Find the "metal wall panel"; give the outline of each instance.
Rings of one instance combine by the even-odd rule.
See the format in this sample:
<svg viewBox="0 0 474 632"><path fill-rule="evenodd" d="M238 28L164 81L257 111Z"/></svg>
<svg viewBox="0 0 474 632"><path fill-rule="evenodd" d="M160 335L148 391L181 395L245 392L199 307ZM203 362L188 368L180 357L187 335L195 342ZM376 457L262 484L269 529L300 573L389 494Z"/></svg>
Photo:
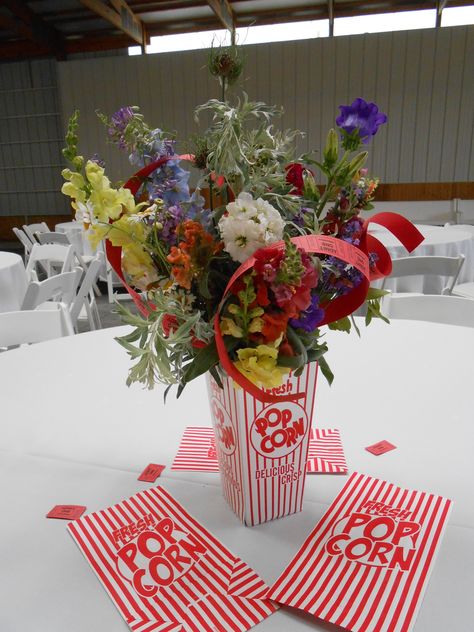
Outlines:
<svg viewBox="0 0 474 632"><path fill-rule="evenodd" d="M250 98L284 106L285 113L277 123L281 128L295 127L306 133L298 145L298 151L320 150L338 112L337 106L359 96L375 101L389 116L389 125L382 128L371 144L369 168L385 182L427 182L466 181L474 179L474 26L375 34L248 46L243 48L246 59L242 86ZM0 64L0 215L65 213L69 204L60 193L63 138L68 117L76 107L81 111L81 150L87 158L97 151L105 160L112 179L124 181L132 172L126 156L106 143L106 134L95 113L98 108L109 115L123 105L139 105L150 124L176 133L182 151L189 151L189 137L200 130L193 119L193 107L211 98L220 98L220 87L206 70L207 51L187 52L128 57L113 56L78 59L57 63L52 60ZM206 117L202 117L201 130L207 125Z"/></svg>
<svg viewBox="0 0 474 632"><path fill-rule="evenodd" d="M60 192L62 160L61 152L63 134L61 121L56 74L56 62L52 60L0 64L0 215L45 215L66 213L69 205Z"/></svg>
<svg viewBox="0 0 474 632"><path fill-rule="evenodd" d="M385 182L413 182L466 181L474 175L474 154L472 150L474 89L474 26L364 35L249 46L243 48L246 57L243 88L252 98L283 106L285 113L278 123L282 128L295 127L306 133L298 147L300 151L318 150L324 143L326 134L338 113L337 106L359 96L376 101L389 117L389 124L373 139L369 168ZM119 158L117 149L106 145L104 133L93 112L97 107L110 114L124 104L138 104L151 124L177 133L182 142L198 130L191 115L194 106L210 98L219 97L219 86L207 73L205 51L188 52L64 62L59 64L59 80L64 121L75 107L81 110L83 152L90 155L97 150L103 155L114 178L124 178L132 172L124 156Z"/></svg>

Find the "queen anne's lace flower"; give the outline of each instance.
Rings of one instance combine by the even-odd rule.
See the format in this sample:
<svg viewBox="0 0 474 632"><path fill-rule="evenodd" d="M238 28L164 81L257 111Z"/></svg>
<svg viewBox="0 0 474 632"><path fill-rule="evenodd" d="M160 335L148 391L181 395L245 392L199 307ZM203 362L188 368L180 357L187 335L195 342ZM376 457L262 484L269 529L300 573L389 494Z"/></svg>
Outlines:
<svg viewBox="0 0 474 632"><path fill-rule="evenodd" d="M218 225L220 233L225 245L225 249L231 256L235 260L242 263L258 249L271 244L282 239L284 226L284 222L280 214L271 204L260 198L255 201L249 193L241 192L235 202L230 203L226 206L227 212L220 220Z"/></svg>

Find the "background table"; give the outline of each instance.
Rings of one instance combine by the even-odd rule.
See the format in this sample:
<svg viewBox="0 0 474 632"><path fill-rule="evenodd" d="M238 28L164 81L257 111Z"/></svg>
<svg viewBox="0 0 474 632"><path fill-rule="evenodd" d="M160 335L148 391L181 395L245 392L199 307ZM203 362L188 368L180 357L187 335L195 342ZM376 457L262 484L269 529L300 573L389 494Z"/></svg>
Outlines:
<svg viewBox="0 0 474 632"><path fill-rule="evenodd" d="M63 632L66 620L68 632L126 632L127 627L66 530L64 522L44 519L54 504L84 504L90 512L111 505L150 485L136 480L148 462L162 463L168 466L157 483L162 485L231 550L253 566L269 584L274 581L346 481L345 475L308 475L303 512L252 528L243 527L222 499L218 475L169 470L185 425L211 425L203 378L191 383L178 401L170 394L165 407L162 388L150 391L124 386L129 357L112 337L127 330L122 328L78 335L0 354L0 374L2 378L2 430L0 434L0 482L3 505L0 526L0 630L7 632ZM472 498L474 426L472 422L472 353L474 349L474 329L398 320L389 326L378 322L361 331L362 337L329 331L327 359L337 376L331 388L319 378L313 425L340 428L349 468L408 487L450 497L455 502L442 544L413 632L471 632L474 615L472 588L474 584L474 504ZM295 611L281 610L256 628L265 632L302 630L337 631L335 627ZM398 449L376 458L363 448L383 438L395 444Z"/></svg>
<svg viewBox="0 0 474 632"><path fill-rule="evenodd" d="M371 223L370 232L385 245L392 259L409 256L447 256L454 257L462 254L466 257L457 283L474 281L474 238L469 232L454 228L425 225L417 225L418 230L424 235L425 239L412 253L408 253L404 247L393 234L383 227ZM446 284L446 279L434 276L391 279L386 280L385 288L396 292L420 292L428 294L432 293L440 294Z"/></svg>
<svg viewBox="0 0 474 632"><path fill-rule="evenodd" d="M95 254L87 237L87 234L81 222L74 221L55 224L55 231L67 234L71 243L76 249L80 255L93 255Z"/></svg>
<svg viewBox="0 0 474 632"><path fill-rule="evenodd" d="M0 312L15 311L20 310L27 287L27 278L23 259L19 255L12 253L0 251Z"/></svg>

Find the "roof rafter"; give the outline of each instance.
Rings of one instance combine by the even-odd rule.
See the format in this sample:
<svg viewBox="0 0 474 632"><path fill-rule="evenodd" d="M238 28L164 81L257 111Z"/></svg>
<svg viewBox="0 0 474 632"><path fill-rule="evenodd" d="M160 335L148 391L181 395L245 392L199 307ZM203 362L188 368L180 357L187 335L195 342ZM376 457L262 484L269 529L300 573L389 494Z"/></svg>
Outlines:
<svg viewBox="0 0 474 632"><path fill-rule="evenodd" d="M100 0L79 0L80 3L107 21L127 35L144 48L146 44L146 35L143 23L133 12L124 0L110 0L113 9L106 5Z"/></svg>
<svg viewBox="0 0 474 632"><path fill-rule="evenodd" d="M2 0L2 5L7 8L12 15L11 17L4 13L0 15L0 22L5 29L18 36L34 43L48 50L49 54L53 54L58 58L64 58L64 40L62 35L54 28L48 24L37 14L32 11L24 0Z"/></svg>
<svg viewBox="0 0 474 632"><path fill-rule="evenodd" d="M208 4L214 12L224 27L233 33L235 29L235 21L233 11L231 6L228 0L207 0Z"/></svg>

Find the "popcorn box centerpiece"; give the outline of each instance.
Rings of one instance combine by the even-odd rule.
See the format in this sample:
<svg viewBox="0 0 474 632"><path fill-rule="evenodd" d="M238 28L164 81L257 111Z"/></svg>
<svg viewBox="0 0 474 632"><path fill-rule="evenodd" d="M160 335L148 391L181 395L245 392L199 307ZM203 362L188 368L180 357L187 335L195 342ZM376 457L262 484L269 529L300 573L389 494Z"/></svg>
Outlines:
<svg viewBox="0 0 474 632"><path fill-rule="evenodd" d="M225 376L222 381L224 389L220 388L212 376L207 374L208 391L223 493L226 500L238 517L248 526L255 525L301 511L305 481L310 428L314 405L317 371L317 363L308 363L299 377L291 373L281 387L273 390L275 395L289 396L299 393L303 395L297 399L265 403L260 401L247 391L236 386L232 378Z"/></svg>

